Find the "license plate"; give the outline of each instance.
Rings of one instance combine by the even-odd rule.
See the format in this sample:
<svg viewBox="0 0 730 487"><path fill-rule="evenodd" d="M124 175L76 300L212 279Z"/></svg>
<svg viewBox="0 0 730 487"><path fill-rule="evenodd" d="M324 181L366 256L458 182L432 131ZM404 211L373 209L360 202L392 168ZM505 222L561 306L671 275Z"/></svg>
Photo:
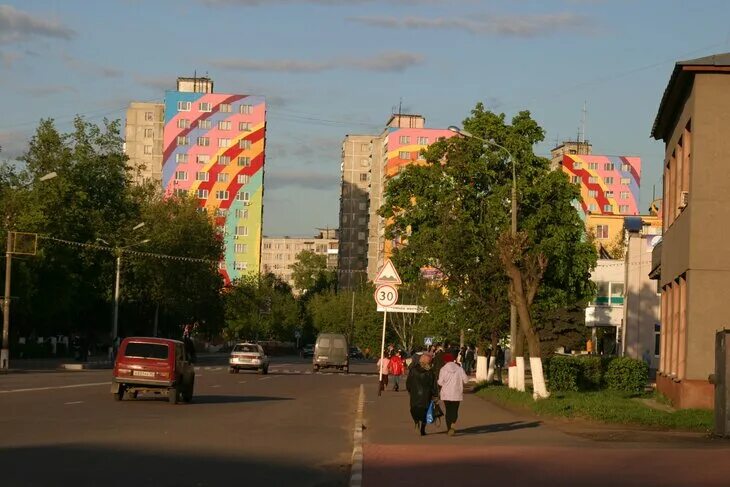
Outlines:
<svg viewBox="0 0 730 487"><path fill-rule="evenodd" d="M133 375L137 376L148 377L154 377L155 375L155 373L154 372L142 371L135 371L134 370Z"/></svg>

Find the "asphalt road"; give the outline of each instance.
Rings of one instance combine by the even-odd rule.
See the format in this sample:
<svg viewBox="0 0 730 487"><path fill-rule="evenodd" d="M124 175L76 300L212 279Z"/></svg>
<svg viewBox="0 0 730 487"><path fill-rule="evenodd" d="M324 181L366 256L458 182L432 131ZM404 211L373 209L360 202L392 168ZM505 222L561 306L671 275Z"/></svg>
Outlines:
<svg viewBox="0 0 730 487"><path fill-rule="evenodd" d="M360 383L377 383L374 363L354 364L349 375L337 372L312 374L310 362L297 358L273 359L268 376L246 371L230 375L224 363L201 365L196 373L195 397L192 404L171 405L160 396L115 403L109 391L111 371L103 370L12 374L0 377L0 484L4 487L27 486L140 486L199 487L231 485L302 486L345 486L348 482L352 449L352 432Z"/></svg>

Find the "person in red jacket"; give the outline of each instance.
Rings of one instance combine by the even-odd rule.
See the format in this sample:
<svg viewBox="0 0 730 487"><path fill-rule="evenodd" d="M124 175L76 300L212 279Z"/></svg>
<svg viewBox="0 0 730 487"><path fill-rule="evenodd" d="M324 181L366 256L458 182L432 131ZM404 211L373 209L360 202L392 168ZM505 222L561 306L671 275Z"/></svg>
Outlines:
<svg viewBox="0 0 730 487"><path fill-rule="evenodd" d="M399 391L399 386L400 378L403 374L405 368L401 350L399 350L391 356L389 364L389 373L393 378L393 391Z"/></svg>

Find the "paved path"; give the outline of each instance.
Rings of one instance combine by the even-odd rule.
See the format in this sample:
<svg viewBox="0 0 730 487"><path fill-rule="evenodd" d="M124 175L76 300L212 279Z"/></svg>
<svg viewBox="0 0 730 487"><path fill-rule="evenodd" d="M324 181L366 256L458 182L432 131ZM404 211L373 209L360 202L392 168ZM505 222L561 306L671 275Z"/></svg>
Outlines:
<svg viewBox="0 0 730 487"><path fill-rule="evenodd" d="M590 432L585 426L570 426L568 434L531 417L520 416L484 401L472 394L467 394L461 408L457 435L451 438L445 434L445 427L430 426L426 437L421 437L415 429L408 413L408 397L406 392L387 392L378 398L376 386L367 386L365 407L364 486L454 486L465 487L491 485L525 486L529 485L562 487L579 486L665 487L730 486L730 441L704 439L699 435L643 434L599 429Z"/></svg>

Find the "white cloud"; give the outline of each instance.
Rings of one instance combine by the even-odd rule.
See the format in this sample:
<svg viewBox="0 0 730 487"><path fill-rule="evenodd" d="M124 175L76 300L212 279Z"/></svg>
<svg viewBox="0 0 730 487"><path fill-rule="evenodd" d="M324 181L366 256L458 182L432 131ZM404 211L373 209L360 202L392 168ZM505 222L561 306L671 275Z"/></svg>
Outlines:
<svg viewBox="0 0 730 487"><path fill-rule="evenodd" d="M64 25L58 20L50 19L45 15L36 15L19 10L9 5L0 5L0 44L7 44L28 41L38 37L70 40L76 36L76 32L72 29Z"/></svg>
<svg viewBox="0 0 730 487"><path fill-rule="evenodd" d="M211 62L213 66L221 69L251 71L265 71L295 73L308 73L319 72L341 68L353 68L367 71L388 72L399 72L422 63L425 59L419 54L395 51L388 52L365 58L345 58L320 61L310 61L293 59L273 60L227 59L218 59Z"/></svg>

